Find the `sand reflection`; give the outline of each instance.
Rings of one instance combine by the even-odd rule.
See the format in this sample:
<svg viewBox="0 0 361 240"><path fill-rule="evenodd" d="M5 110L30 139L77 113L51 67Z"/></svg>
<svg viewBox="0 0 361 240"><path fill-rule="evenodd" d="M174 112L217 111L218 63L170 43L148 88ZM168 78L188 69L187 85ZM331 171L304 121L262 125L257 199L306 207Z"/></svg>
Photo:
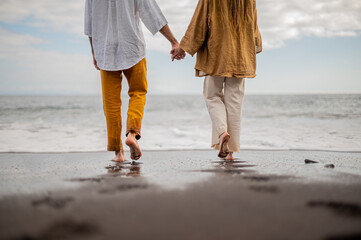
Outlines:
<svg viewBox="0 0 361 240"><path fill-rule="evenodd" d="M107 171L108 174L123 175L129 177L137 177L141 175L141 163L140 163L133 161L134 162L116 163L115 163L106 167Z"/></svg>

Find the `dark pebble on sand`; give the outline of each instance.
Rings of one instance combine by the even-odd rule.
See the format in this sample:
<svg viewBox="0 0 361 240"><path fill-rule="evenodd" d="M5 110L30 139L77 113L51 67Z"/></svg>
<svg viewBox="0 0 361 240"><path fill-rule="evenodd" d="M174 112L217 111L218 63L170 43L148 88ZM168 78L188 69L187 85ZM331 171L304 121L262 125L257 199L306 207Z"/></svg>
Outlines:
<svg viewBox="0 0 361 240"><path fill-rule="evenodd" d="M335 168L335 165L333 164L327 164L326 163L325 168Z"/></svg>
<svg viewBox="0 0 361 240"><path fill-rule="evenodd" d="M319 162L308 159L303 160L305 161L305 164L317 163Z"/></svg>

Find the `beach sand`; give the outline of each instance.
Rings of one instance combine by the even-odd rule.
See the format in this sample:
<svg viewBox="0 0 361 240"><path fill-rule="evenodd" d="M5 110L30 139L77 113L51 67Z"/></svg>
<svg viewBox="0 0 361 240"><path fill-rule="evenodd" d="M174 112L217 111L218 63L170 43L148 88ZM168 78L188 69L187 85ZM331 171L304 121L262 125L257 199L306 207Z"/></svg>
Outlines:
<svg viewBox="0 0 361 240"><path fill-rule="evenodd" d="M141 160L136 164L127 163L120 165L110 162L112 155L108 152L84 153L0 153L0 239L193 239L361 239L361 153L309 151L242 151L234 162L219 161L214 151L145 151ZM313 160L319 162L306 164L305 159Z"/></svg>

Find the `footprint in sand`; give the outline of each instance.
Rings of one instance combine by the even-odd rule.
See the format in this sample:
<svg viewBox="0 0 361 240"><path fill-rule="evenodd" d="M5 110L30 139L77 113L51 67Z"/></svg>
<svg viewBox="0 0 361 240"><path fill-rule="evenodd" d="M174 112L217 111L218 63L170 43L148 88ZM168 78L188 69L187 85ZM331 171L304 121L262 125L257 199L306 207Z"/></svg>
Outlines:
<svg viewBox="0 0 361 240"><path fill-rule="evenodd" d="M71 181L86 182L94 182L98 183L104 180L103 178L98 178L95 177L91 178L74 178L69 180Z"/></svg>
<svg viewBox="0 0 361 240"><path fill-rule="evenodd" d="M249 189L257 192L272 193L278 193L279 191L278 187L276 186L250 186Z"/></svg>
<svg viewBox="0 0 361 240"><path fill-rule="evenodd" d="M65 207L69 202L74 201L74 200L72 197L58 198L55 199L48 196L37 200L32 201L32 205L36 207L41 206L47 206L51 207L55 209L60 209Z"/></svg>
<svg viewBox="0 0 361 240"><path fill-rule="evenodd" d="M322 201L309 201L307 204L308 207L317 208L325 208L331 210L337 214L339 214L345 216L356 218L361 218L361 207L359 204L355 203L349 203L334 201L324 201L320 200Z"/></svg>
<svg viewBox="0 0 361 240"><path fill-rule="evenodd" d="M31 234L23 234L23 235L12 239L17 240L22 240L26 239L37 240L41 240L64 239L71 239L80 237L84 237L98 233L99 231L98 227L93 224L85 222L76 222L70 219L67 219L62 221L54 223L44 230L38 234L29 235Z"/></svg>

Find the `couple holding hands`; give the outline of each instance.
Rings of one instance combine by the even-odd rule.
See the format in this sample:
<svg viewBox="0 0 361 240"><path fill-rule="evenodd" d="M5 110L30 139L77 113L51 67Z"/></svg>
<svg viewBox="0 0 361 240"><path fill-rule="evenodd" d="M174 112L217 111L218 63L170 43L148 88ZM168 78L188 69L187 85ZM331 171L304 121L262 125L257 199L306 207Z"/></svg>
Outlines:
<svg viewBox="0 0 361 240"><path fill-rule="evenodd" d="M89 37L95 69L100 70L104 113L106 118L108 142L107 151L115 151L114 161L124 163L125 159L121 136L122 127L121 108L121 85L123 74L126 78L129 86L129 102L127 115L126 138L125 144L129 146L131 159L138 160L142 155L138 142L141 137L141 127L147 91L147 75L145 43L141 27L140 20L153 35L159 32L172 44L172 59L182 60L187 53L191 55L198 54L195 69L197 77L205 77L204 82L203 94L212 122L212 147L219 150L218 156L227 160L233 160L233 152L240 152L241 112L245 86L245 78L254 78L256 69L256 54L262 51L262 41L257 22L256 0L199 0L191 21L185 34L180 43L174 37L165 18L155 0L86 0L85 11L85 34Z"/></svg>

